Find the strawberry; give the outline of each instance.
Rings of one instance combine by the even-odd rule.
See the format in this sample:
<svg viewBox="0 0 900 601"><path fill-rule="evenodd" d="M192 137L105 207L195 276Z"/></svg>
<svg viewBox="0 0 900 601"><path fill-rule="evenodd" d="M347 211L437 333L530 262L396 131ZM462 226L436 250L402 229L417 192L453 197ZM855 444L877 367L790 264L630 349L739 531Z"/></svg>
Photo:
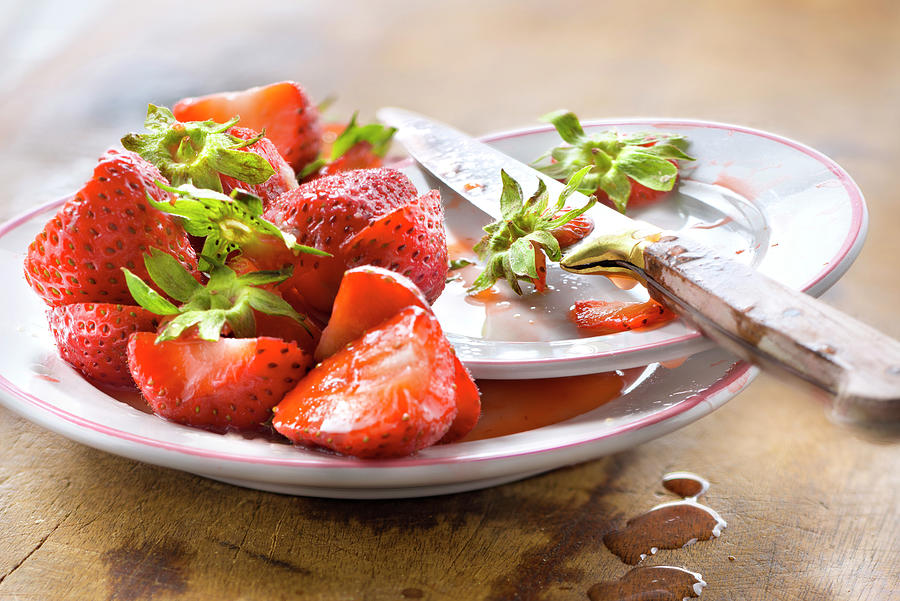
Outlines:
<svg viewBox="0 0 900 601"><path fill-rule="evenodd" d="M455 357L454 369L455 373L454 382L455 401L457 409L457 414L448 430L443 437L439 439L438 444L444 444L456 441L464 437L475 427L481 416L481 394L470 374L461 361Z"/></svg>
<svg viewBox="0 0 900 601"><path fill-rule="evenodd" d="M194 98L182 99L173 106L173 113L180 121L201 121L210 120L223 123L239 115L243 126L265 133L288 163L298 172L307 164L315 160L319 153L322 129L317 108L311 103L304 90L295 82L285 81L236 92L225 92Z"/></svg>
<svg viewBox="0 0 900 601"><path fill-rule="evenodd" d="M574 174L553 205L549 205L549 195L543 181L539 180L537 191L528 199L524 200L522 189L505 171L501 171L503 186L500 199L502 218L484 227L486 234L473 249L486 266L468 291L472 295L488 289L500 279L504 279L517 294L524 294L518 280L530 281L538 292L546 291L546 260L559 261L562 255L557 235L564 238L575 236L575 227L567 229L572 221L579 218L596 202L592 196L582 208L564 209L566 199L575 191L589 170L587 166Z"/></svg>
<svg viewBox="0 0 900 601"><path fill-rule="evenodd" d="M448 257L440 193L436 189L431 191L386 214L346 242L341 250L348 257L347 266L372 265L383 267L406 276L416 284L429 302L434 302L444 289L448 268Z"/></svg>
<svg viewBox="0 0 900 601"><path fill-rule="evenodd" d="M160 202L169 202L170 195L153 183L164 179L155 167L133 153L110 150L100 160L93 173L93 177L46 225L29 247L24 264L26 280L48 305L55 306L72 303L93 302L134 304L120 269L126 266L142 277L147 275L141 256L151 247L163 249L193 271L196 265L196 255L183 228L174 219L150 206L148 198Z"/></svg>
<svg viewBox="0 0 900 601"><path fill-rule="evenodd" d="M593 219L589 215L582 214L572 218L565 223L557 227L550 230L550 232L557 241L561 249L565 249L586 237L593 231L594 227ZM573 209L570 207L565 207L553 217L560 218Z"/></svg>
<svg viewBox="0 0 900 601"><path fill-rule="evenodd" d="M257 259L254 264L274 268L292 264L295 254L302 252L322 256L329 256L325 252L298 244L292 235L282 231L263 217L263 202L258 196L240 189L233 190L229 196L211 190L197 188L190 184L183 184L177 188L157 183L162 189L173 194L173 199L168 202L149 201L151 205L161 211L181 217L184 228L189 234L202 239L201 255L222 262L239 250L250 250ZM204 270L207 266L205 258L201 258L200 267Z"/></svg>
<svg viewBox="0 0 900 601"><path fill-rule="evenodd" d="M301 177L307 180L334 174L339 172L380 167L396 129L378 124L356 125L357 114L355 112L349 123L339 131L336 124L325 125L326 131L323 135L323 146L318 159L305 167L301 173Z"/></svg>
<svg viewBox="0 0 900 601"><path fill-rule="evenodd" d="M323 331L309 319L304 320L302 324L291 317L286 315L273 315L254 309L253 314L256 326L255 335L259 337L271 337L296 342L301 349L311 355L319 343ZM251 260L245 256L239 254L228 260L228 267L234 270L238 276L259 271L259 267ZM259 287L270 292L283 299L285 294L278 288L278 283L269 283Z"/></svg>
<svg viewBox="0 0 900 601"><path fill-rule="evenodd" d="M564 180L585 167L590 167L590 171L581 181L578 190L587 194L594 194L623 213L629 204L647 204L673 188L678 176L677 160L694 160L684 152L688 142L683 136L652 133L620 134L612 130L587 136L576 116L571 112L557 111L546 115L541 119L553 124L565 144L552 149L533 164L537 169L557 179Z"/></svg>
<svg viewBox="0 0 900 601"><path fill-rule="evenodd" d="M294 274L286 285L299 291L308 306L327 315L331 310L331 306L344 272L348 267L378 260L373 248L364 253L349 254L348 242L363 242L359 236L378 220L399 208L412 204L417 207L422 203L414 203L418 195L416 188L404 174L388 168L347 172L312 180L283 195L267 207L263 216L282 230L294 236L299 243L315 247L331 254L331 258L299 255L294 262ZM417 256L424 255L421 246L445 245L443 230L439 232L432 228L434 216L429 212L429 218L411 208L403 218L413 219L403 232L412 227L416 235L412 245L400 250L410 257L419 249ZM440 238L436 241L424 239L426 235L435 235ZM432 265L437 270L446 269L446 260L443 265ZM247 253L256 261L256 254L248 248ZM404 263L401 271L409 267ZM423 281L435 278L423 277Z"/></svg>
<svg viewBox="0 0 900 601"><path fill-rule="evenodd" d="M275 167L269 159L274 156L260 134L253 137L250 131L239 128L236 133L230 133L238 119L234 118L222 124L211 121L195 122L181 122L176 120L170 110L150 104L145 122L147 133L139 134L131 133L121 139L122 145L154 164L173 185L192 184L197 187L223 192L223 177L234 188L237 180L244 183L239 187L253 188L262 193L274 192L291 184L286 183L285 172L288 166L274 159Z"/></svg>
<svg viewBox="0 0 900 601"><path fill-rule="evenodd" d="M350 269L344 275L334 305L331 317L315 352L316 360L323 360L361 337L366 331L383 323L407 307L416 306L431 313L430 305L418 287L406 277L385 269L369 265ZM465 436L475 425L481 413L480 393L468 371L454 353L454 398L458 411L449 431L439 442L448 442Z"/></svg>
<svg viewBox="0 0 900 601"><path fill-rule="evenodd" d="M77 303L53 307L48 312L49 325L62 358L95 383L116 387L128 388L135 385L128 368L126 351L129 336L135 332L154 332L160 323L158 316L138 306L100 303Z"/></svg>
<svg viewBox="0 0 900 601"><path fill-rule="evenodd" d="M305 328L306 318L298 314L281 296L265 289L266 285L281 282L289 276L290 271L254 271L238 275L233 269L211 257L205 259L211 264L208 283L204 287L170 256L153 248L144 260L145 266L154 282L171 297L183 303L178 307L164 298L128 269L123 269L129 290L139 305L156 314L170 317L159 333L159 342L176 338L188 332L204 340L216 341L225 330L234 336L248 338L256 335L255 311L290 318Z"/></svg>
<svg viewBox="0 0 900 601"><path fill-rule="evenodd" d="M408 307L394 317L365 333L361 338L320 363L274 409L273 427L295 443L322 446L344 454L365 458L395 457L407 455L436 442L446 434L457 413L453 391L455 371L452 350L433 315L419 307Z"/></svg>
<svg viewBox="0 0 900 601"><path fill-rule="evenodd" d="M576 324L580 330L593 335L603 335L658 325L675 319L676 315L668 309L651 298L647 301L640 303L636 302L606 301L597 300L579 301L570 309L569 317Z"/></svg>
<svg viewBox="0 0 900 601"><path fill-rule="evenodd" d="M264 158L272 166L274 173L270 178L261 184L251 185L237 178L224 175L220 177L223 193L227 194L236 189L242 189L254 194L262 199L263 203L267 203L285 192L298 187L295 173L288 163L281 156L275 146L268 138L262 137L254 130L244 127L232 127L226 133L242 140L256 140L251 145L239 148L241 151L254 153Z"/></svg>
<svg viewBox="0 0 900 601"><path fill-rule="evenodd" d="M271 416L271 410L304 375L312 358L294 343L268 337L246 338L223 338L215 341L191 339L157 341L154 333L140 332L132 335L127 348L129 367L137 385L155 413L178 423L220 431L261 429Z"/></svg>
<svg viewBox="0 0 900 601"><path fill-rule="evenodd" d="M321 360L335 353L341 348L361 336L366 330L378 325L397 314L401 310L409 306L417 306L430 311L428 302L419 288L407 278L382 268L373 266L362 266L348 270L344 275L333 306L331 316L315 352L315 359Z"/></svg>

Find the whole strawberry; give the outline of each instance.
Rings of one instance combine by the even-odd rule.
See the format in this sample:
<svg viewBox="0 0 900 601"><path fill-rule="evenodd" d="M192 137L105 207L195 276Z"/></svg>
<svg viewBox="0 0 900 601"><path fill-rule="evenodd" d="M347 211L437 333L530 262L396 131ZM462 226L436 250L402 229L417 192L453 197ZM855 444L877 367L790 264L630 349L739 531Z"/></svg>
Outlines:
<svg viewBox="0 0 900 601"><path fill-rule="evenodd" d="M26 280L48 305L55 306L74 303L93 302L134 304L120 268L128 267L141 277L146 276L142 255L152 247L162 249L191 270L196 270L197 258L186 233L176 219L157 210L148 203L148 195L157 202L170 201L170 194L153 184L164 179L155 167L132 152L109 150L100 160L94 171L93 177L46 225L29 247L24 264Z"/></svg>
<svg viewBox="0 0 900 601"><path fill-rule="evenodd" d="M318 111L300 85L291 81L285 81L235 92L223 92L200 97L182 99L173 106L174 116L181 121L201 121L210 120L223 123L239 115L243 126L265 133L288 163L298 172L318 156L321 145L322 128Z"/></svg>
<svg viewBox="0 0 900 601"><path fill-rule="evenodd" d="M154 332L159 324L160 317L138 306L102 303L76 303L51 308L48 312L48 321L59 351L62 358L95 383L122 388L135 386L127 364L127 347L129 336L136 332Z"/></svg>

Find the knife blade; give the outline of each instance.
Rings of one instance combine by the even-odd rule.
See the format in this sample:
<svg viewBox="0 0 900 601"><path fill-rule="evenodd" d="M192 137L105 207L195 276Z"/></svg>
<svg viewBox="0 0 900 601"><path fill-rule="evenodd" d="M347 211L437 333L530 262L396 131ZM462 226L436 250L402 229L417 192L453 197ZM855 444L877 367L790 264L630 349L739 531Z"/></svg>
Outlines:
<svg viewBox="0 0 900 601"><path fill-rule="evenodd" d="M560 267L574 273L612 275L629 272L646 284L652 297L678 312L719 345L767 369L790 374L827 392L833 399L833 416L840 421L861 424L890 435L900 432L900 342L800 292L795 291L678 233L666 232L644 222L635 220L597 203L589 212L595 223L594 233L566 252ZM504 170L527 189L542 179L554 199L565 185L448 126L404 109L384 108L378 111L378 119L397 129L397 139L423 168L491 217L500 218L500 169ZM572 195L573 205L578 207L580 199Z"/></svg>

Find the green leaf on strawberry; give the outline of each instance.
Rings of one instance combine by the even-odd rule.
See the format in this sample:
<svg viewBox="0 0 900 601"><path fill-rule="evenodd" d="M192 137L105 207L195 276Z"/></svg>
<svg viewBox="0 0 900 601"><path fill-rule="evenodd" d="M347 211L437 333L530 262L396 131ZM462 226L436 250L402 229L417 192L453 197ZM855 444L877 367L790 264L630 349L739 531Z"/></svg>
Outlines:
<svg viewBox="0 0 900 601"><path fill-rule="evenodd" d="M579 184L578 191L588 194L601 190L607 194L618 210L624 213L634 181L654 191L670 191L674 186L678 173L677 160L695 160L686 153L687 141L683 136L664 133L650 133L620 134L615 131L605 131L598 134L587 134L574 114L566 111L555 111L540 118L552 124L566 144L554 148L534 162L533 166L544 173L560 180L566 180L579 170L589 167L589 171Z"/></svg>
<svg viewBox="0 0 900 601"><path fill-rule="evenodd" d="M275 173L272 165L263 157L251 152L241 152L241 149L256 143L265 133L248 141L226 133L238 120L237 116L222 125L211 120L206 121L184 122L177 121L169 109L149 104L145 126L149 133L139 134L131 133L122 138L122 145L157 166L166 178L175 186L188 183L197 187L222 192L221 175L229 176L251 185L263 184Z"/></svg>
<svg viewBox="0 0 900 601"><path fill-rule="evenodd" d="M357 124L358 112L355 112L346 127L335 140L331 148L330 155L326 157L320 155L318 159L306 165L300 173L300 179L304 178L316 172L327 164L333 162L345 154L358 143L367 142L370 146L370 150L375 156L384 157L389 149L392 138L396 131L395 127L389 127L376 123L361 125Z"/></svg>
<svg viewBox="0 0 900 601"><path fill-rule="evenodd" d="M158 342L177 338L187 329L196 326L199 339L218 340L226 324L236 337L255 337L255 321L253 310L273 315L289 317L306 327L306 318L297 312L281 296L257 286L280 282L290 277L291 269L252 272L238 276L235 271L214 257L204 257L210 267L209 280L205 286L198 283L173 257L152 247L150 254L144 257L145 264L152 279L164 292L183 304L176 306L127 269L122 267L129 290L137 303L154 314L176 316L162 328L157 338Z"/></svg>
<svg viewBox="0 0 900 601"><path fill-rule="evenodd" d="M185 230L192 235L205 238L201 254L200 269L205 271L209 266L203 258L209 256L222 263L230 253L258 241L263 237L271 237L282 241L287 249L291 250L295 255L301 252L321 256L332 256L327 252L308 246L298 244L292 234L283 231L262 217L264 205L258 196L240 189L233 190L230 196L211 190L198 188L190 184L173 187L157 181L157 186L177 196L175 200L168 202L158 202L148 196L147 201L160 211L182 217Z"/></svg>
<svg viewBox="0 0 900 601"><path fill-rule="evenodd" d="M592 196L584 206L563 211L567 198L579 188L591 167L585 167L572 175L563 191L551 206L545 183L539 180L537 191L525 201L520 185L504 171L500 171L503 185L500 199L502 218L483 227L486 234L473 248L486 267L467 292L474 294L489 288L500 279L506 279L511 288L518 294L524 294L518 280L534 281L540 278L538 263L544 259L537 253L544 253L549 260L559 262L562 254L560 246L551 231L564 225L586 212L596 201Z"/></svg>

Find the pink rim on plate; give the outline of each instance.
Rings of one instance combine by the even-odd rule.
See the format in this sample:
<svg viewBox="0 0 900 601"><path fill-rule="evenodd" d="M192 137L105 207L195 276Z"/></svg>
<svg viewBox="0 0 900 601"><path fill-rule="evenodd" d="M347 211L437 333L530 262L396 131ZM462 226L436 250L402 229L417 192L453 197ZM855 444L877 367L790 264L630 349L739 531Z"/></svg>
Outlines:
<svg viewBox="0 0 900 601"><path fill-rule="evenodd" d="M88 445L140 459L140 449L122 450L123 444L219 462L233 462L286 468L380 470L471 464L543 455L554 455L584 445L604 441L672 420L672 430L709 413L746 387L757 371L748 364L737 361L706 387L669 406L631 420L623 419L607 429L602 428L552 443L542 443L534 447L520 444L517 450L504 449L504 445L478 445L484 441L437 447L431 454L427 451L411 457L386 461L364 461L309 451L297 451L296 457L267 457L193 446L127 431L71 412L24 389L0 372L0 387L10 408L47 427ZM666 128L679 127L712 128L762 137L787 146L817 161L839 180L847 194L852 220L849 233L838 251L802 289L811 290L828 277L826 288L846 270L858 251L866 226L866 210L862 195L850 176L832 160L814 149L785 138L745 127L691 120L629 120L589 121L588 126L635 125ZM0 226L1 239L42 213L48 212L64 203L68 197L41 206L20 215ZM514 131L482 138L488 142L494 142L551 131L549 126ZM218 474L214 468L193 469L176 466L180 469L227 479L228 474ZM173 463L157 454L144 459L164 466ZM564 464L550 465L545 463L530 471L544 471ZM396 167L411 167L411 161L402 161ZM529 432L523 432L512 437L528 436ZM722 361L734 362L727 354ZM466 453L466 449L476 448L477 452ZM558 361L566 359L549 358L545 361ZM219 436L201 432L201 436ZM664 427L656 436L667 432ZM377 482L368 486L378 488ZM415 486L402 483L396 486ZM163 421L154 416L147 418Z"/></svg>

